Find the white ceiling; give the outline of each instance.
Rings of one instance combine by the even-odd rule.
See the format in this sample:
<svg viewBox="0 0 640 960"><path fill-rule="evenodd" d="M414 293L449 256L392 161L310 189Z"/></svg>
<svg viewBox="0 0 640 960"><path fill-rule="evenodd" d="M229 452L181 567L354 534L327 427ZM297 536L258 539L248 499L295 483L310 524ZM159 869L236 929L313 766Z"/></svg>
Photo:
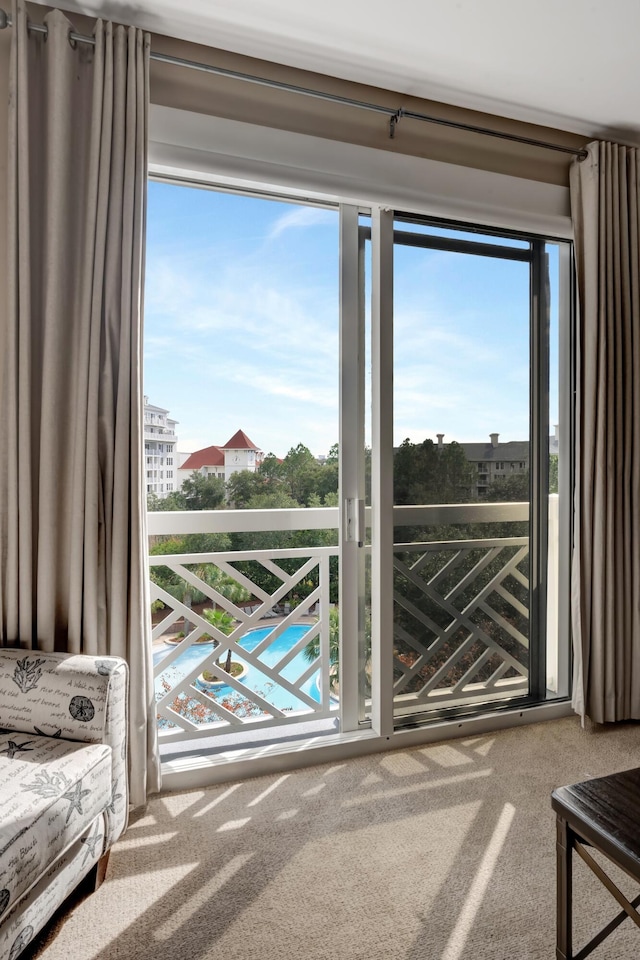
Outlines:
<svg viewBox="0 0 640 960"><path fill-rule="evenodd" d="M248 0L140 0L122 3L117 0L60 0L61 7L139 25L160 33L398 91L592 135L609 136L640 143L640 3L636 0L452 0Z"/></svg>

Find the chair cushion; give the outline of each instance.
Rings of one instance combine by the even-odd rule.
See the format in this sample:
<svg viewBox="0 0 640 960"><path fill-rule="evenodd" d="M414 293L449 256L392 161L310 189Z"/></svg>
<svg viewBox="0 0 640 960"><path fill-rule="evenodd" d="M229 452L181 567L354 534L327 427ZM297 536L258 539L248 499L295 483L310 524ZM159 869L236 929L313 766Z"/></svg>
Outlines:
<svg viewBox="0 0 640 960"><path fill-rule="evenodd" d="M37 881L40 876L87 828L113 802L111 748L103 744L87 744L12 732L0 734L0 916ZM104 848L104 836L96 836L95 842Z"/></svg>
<svg viewBox="0 0 640 960"><path fill-rule="evenodd" d="M104 833L104 817L99 817L78 840L73 843L42 875L38 882L3 915L0 924L0 960L15 960L25 946L52 916L81 880L98 861L101 851L95 841L96 834Z"/></svg>
<svg viewBox="0 0 640 960"><path fill-rule="evenodd" d="M119 702L126 694L126 682L122 682L127 671L125 662L116 657L95 657L3 648L0 652L0 728L25 732L33 732L87 742L104 742L109 701L114 685L121 687L116 698Z"/></svg>

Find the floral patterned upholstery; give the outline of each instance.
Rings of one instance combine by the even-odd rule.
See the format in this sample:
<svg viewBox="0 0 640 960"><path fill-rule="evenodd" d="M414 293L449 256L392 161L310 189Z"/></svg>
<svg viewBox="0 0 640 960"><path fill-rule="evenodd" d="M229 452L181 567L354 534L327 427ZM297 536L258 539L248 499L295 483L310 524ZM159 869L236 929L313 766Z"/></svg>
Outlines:
<svg viewBox="0 0 640 960"><path fill-rule="evenodd" d="M125 662L115 657L93 657L1 649L0 658L0 960L15 960L37 931L126 828L127 815L126 738L128 669Z"/></svg>

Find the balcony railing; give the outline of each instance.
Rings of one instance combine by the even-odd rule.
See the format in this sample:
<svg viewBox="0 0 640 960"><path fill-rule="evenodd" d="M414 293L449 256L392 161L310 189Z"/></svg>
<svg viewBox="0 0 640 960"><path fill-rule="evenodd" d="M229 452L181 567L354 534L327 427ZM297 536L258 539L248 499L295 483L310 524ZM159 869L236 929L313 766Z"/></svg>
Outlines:
<svg viewBox="0 0 640 960"><path fill-rule="evenodd" d="M149 513L148 522L152 542L160 537L208 533L255 534L257 549L151 555L151 600L166 605L153 629L156 655L165 654L155 667L158 720L161 738L171 741L216 736L249 729L288 726L336 717L340 705L334 649L336 618L331 612L337 592L338 545L261 547L266 535L297 531L332 531L337 544L338 508ZM529 504L475 504L394 508L398 542L394 545L394 702L396 715L424 709L526 693L528 683L528 538L525 534ZM193 606L193 597L203 597L210 608L228 613L226 631ZM236 676L225 671L228 652L243 672ZM429 528L448 529L448 539L429 540ZM408 529L411 542L400 542Z"/></svg>
<svg viewBox="0 0 640 960"><path fill-rule="evenodd" d="M176 435L175 431L169 428L158 425L154 425L144 424L144 440L159 441L170 440L175 439Z"/></svg>

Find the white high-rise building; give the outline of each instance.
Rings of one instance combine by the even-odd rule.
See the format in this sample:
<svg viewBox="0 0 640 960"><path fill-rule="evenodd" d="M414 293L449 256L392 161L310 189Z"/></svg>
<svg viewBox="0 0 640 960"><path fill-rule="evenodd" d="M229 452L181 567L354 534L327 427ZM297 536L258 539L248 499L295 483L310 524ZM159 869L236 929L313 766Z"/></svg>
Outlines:
<svg viewBox="0 0 640 960"><path fill-rule="evenodd" d="M148 397L144 396L144 434L145 456L146 486L147 494L154 493L161 499L177 489L177 437L175 431L177 421L170 418L168 410L149 403Z"/></svg>

